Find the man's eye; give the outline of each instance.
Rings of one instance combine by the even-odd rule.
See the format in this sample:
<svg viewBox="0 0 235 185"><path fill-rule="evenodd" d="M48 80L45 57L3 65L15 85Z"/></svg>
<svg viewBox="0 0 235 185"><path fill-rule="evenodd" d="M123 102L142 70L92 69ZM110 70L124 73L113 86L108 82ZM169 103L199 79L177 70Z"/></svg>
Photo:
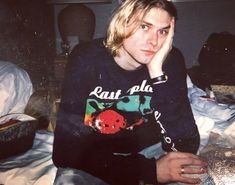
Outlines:
<svg viewBox="0 0 235 185"><path fill-rule="evenodd" d="M166 36L167 35L169 31L167 30L159 30L159 34L163 36Z"/></svg>
<svg viewBox="0 0 235 185"><path fill-rule="evenodd" d="M140 29L147 30L149 29L149 26L143 24L140 26L142 28Z"/></svg>

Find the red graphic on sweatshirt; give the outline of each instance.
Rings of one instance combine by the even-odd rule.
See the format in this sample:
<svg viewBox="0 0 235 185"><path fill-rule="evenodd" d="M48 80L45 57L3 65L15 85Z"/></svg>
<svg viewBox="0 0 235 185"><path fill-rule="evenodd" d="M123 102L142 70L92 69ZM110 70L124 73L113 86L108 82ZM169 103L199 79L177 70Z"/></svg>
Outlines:
<svg viewBox="0 0 235 185"><path fill-rule="evenodd" d="M112 134L116 133L121 130L119 129L126 128L126 123L124 117L115 111L111 110L105 110L105 111L99 114L96 118L94 123L94 127L100 131L101 133L106 134Z"/></svg>

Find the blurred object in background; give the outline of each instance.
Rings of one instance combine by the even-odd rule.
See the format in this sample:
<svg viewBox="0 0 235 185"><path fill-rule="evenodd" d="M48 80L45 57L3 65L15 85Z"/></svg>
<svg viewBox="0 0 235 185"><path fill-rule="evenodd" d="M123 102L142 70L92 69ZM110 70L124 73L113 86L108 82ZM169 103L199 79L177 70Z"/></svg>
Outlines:
<svg viewBox="0 0 235 185"><path fill-rule="evenodd" d="M58 22L59 30L62 40L61 46L62 48L62 55L69 55L70 51L72 50L74 46L80 42L84 42L92 40L93 38L94 33L95 29L95 16L92 10L84 5L82 4L72 4L74 5L69 5L60 11L59 15L58 16Z"/></svg>

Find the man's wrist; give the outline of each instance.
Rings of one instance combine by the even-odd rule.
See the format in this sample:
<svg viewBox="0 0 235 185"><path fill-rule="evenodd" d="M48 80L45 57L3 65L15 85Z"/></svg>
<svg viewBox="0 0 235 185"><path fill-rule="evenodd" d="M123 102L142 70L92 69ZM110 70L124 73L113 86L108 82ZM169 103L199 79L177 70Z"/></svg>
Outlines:
<svg viewBox="0 0 235 185"><path fill-rule="evenodd" d="M147 65L150 78L153 78L163 75L164 73L161 66L157 66L152 64L148 64L150 65Z"/></svg>
<svg viewBox="0 0 235 185"><path fill-rule="evenodd" d="M152 79L150 80L153 85L164 83L166 83L168 79L168 77L164 72L163 74L158 76L154 78L150 78Z"/></svg>

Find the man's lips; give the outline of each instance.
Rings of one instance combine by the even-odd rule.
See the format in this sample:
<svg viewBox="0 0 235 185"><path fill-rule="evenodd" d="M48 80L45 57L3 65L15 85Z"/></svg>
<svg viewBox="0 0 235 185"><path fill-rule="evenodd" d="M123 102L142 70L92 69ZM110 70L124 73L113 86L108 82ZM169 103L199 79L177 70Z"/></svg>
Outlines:
<svg viewBox="0 0 235 185"><path fill-rule="evenodd" d="M155 53L156 52L152 50L148 50L142 49L144 50L140 50L146 55L154 55Z"/></svg>

